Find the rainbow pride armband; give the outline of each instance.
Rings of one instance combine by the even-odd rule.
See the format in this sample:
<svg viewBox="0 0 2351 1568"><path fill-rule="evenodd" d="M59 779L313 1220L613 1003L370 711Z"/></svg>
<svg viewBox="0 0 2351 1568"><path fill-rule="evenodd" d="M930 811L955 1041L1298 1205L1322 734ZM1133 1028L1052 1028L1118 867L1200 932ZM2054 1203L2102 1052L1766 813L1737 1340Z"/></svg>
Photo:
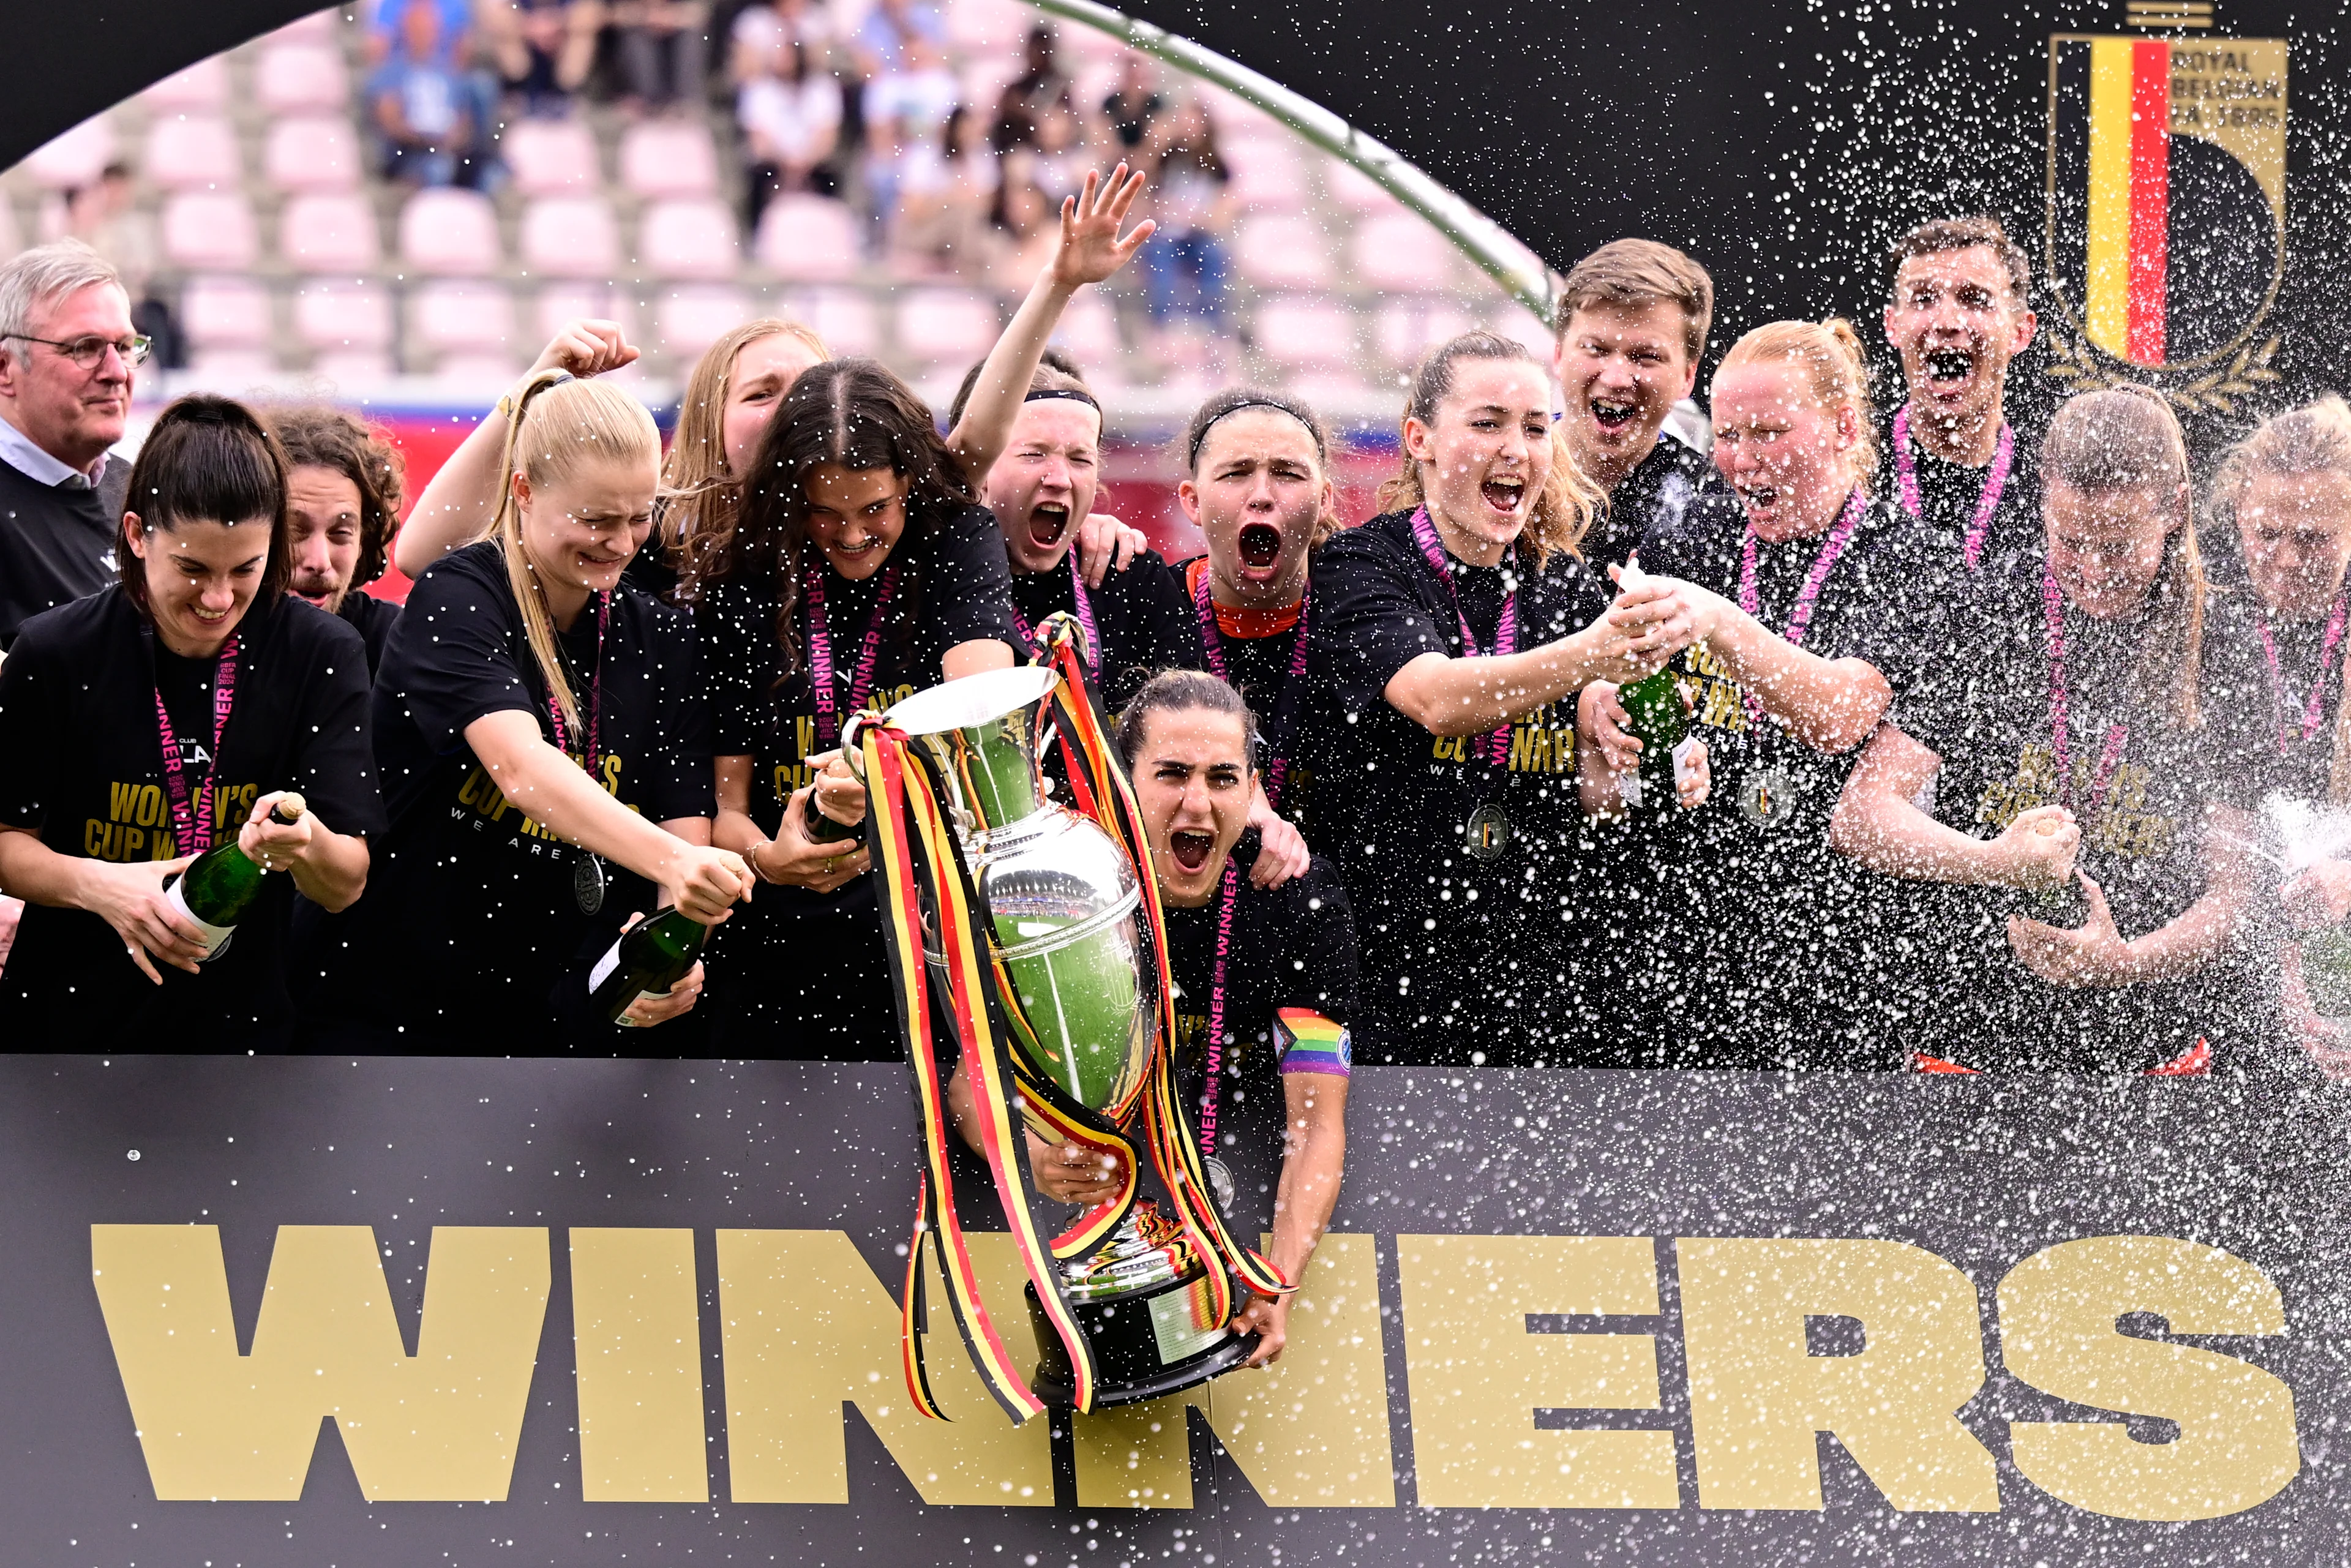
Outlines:
<svg viewBox="0 0 2351 1568"><path fill-rule="evenodd" d="M1286 1009L1278 1010L1275 1021L1275 1036L1281 1073L1309 1072L1348 1077L1351 1064L1350 1039L1345 1027L1309 1009Z"/></svg>

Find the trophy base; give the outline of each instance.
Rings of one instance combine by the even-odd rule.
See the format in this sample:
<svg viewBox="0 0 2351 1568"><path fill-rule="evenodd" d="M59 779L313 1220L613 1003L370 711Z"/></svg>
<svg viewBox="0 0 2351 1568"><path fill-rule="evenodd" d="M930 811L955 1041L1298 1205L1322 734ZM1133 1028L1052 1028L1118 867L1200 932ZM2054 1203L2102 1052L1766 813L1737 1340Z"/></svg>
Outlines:
<svg viewBox="0 0 2351 1568"><path fill-rule="evenodd" d="M1221 1325L1204 1329L1196 1323L1195 1293L1202 1280L1196 1272L1157 1288L1109 1298L1071 1302L1077 1323L1092 1351L1096 1372L1094 1408L1106 1408L1159 1398L1207 1382L1234 1366L1254 1351L1258 1335L1237 1336ZM1040 1400L1060 1409L1075 1407L1074 1372L1058 1335L1043 1315L1033 1283L1025 1291L1041 1355L1030 1385Z"/></svg>

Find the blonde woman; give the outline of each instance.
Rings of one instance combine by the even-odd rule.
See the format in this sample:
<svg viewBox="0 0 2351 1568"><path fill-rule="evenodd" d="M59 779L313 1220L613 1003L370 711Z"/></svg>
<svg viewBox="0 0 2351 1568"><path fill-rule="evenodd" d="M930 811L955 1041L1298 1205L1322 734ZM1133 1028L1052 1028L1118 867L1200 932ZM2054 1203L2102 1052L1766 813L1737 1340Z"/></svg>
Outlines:
<svg viewBox="0 0 2351 1568"><path fill-rule="evenodd" d="M318 995L327 1006L366 998L364 1029L401 1050L492 1048L519 1052L612 1040L600 1026L587 1042L557 1021L564 997L627 918L673 902L693 920L716 925L752 885L740 855L709 847L713 804L709 720L690 622L622 580L651 529L660 465L659 434L645 410L616 387L548 370L528 379L514 395L495 520L484 538L433 564L417 582L376 678L377 753L390 815L384 868ZM674 994L636 1003L626 1021L655 1025L692 1007L701 978L698 967ZM349 1033L354 1019L313 1020Z"/></svg>

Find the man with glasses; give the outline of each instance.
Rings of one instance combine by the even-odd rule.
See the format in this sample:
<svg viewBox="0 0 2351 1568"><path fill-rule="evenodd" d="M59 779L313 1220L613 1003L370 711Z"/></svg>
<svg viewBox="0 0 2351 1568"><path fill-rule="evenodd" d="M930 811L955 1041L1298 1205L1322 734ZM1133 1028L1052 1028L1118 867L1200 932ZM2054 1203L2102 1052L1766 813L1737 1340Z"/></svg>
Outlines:
<svg viewBox="0 0 2351 1568"><path fill-rule="evenodd" d="M146 358L150 342L133 330L129 298L114 267L87 245L70 239L28 250L0 267L0 653L5 653L22 622L51 607L99 591L116 579L116 554L130 465L109 451L121 439L131 400L135 368Z"/></svg>

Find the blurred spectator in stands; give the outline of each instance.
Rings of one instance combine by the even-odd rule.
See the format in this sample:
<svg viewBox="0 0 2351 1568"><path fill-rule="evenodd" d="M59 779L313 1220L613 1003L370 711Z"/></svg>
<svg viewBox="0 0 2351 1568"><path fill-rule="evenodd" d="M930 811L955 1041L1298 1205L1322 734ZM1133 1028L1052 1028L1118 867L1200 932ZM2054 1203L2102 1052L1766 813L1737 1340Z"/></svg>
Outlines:
<svg viewBox="0 0 2351 1568"><path fill-rule="evenodd" d="M1084 143L1084 124L1072 109L1064 104L1051 102L1040 110L1036 120L1034 141L1009 156L1027 158L1030 163L1030 176L1051 207L1058 210L1063 197L1077 194L1082 185L1085 174L1097 165Z"/></svg>
<svg viewBox="0 0 2351 1568"><path fill-rule="evenodd" d="M1163 330L1184 319L1198 320L1213 331L1221 330L1228 262L1221 238L1231 224L1230 171L1219 151L1214 128L1199 98L1187 95L1154 126L1153 214L1160 228L1144 252L1151 318Z"/></svg>
<svg viewBox="0 0 2351 1568"><path fill-rule="evenodd" d="M822 64L821 46L802 37L788 37L779 49L742 49L739 26L735 74L738 82L737 117L743 140L746 172L747 233L755 233L768 199L778 193L807 191L828 195L838 194L840 182L833 160L838 145L843 107L839 84Z"/></svg>
<svg viewBox="0 0 2351 1568"><path fill-rule="evenodd" d="M976 282L987 280L996 262L998 241L989 221L999 181L999 162L981 136L978 117L963 106L956 107L944 126L936 164L928 166L920 190L910 174L901 193L901 212L893 241L899 265L909 273L941 274Z"/></svg>
<svg viewBox="0 0 2351 1568"><path fill-rule="evenodd" d="M507 90L521 99L523 112L536 117L557 118L569 114L572 100L594 63L602 12L596 0L484 0L479 16L486 40Z"/></svg>
<svg viewBox="0 0 2351 1568"><path fill-rule="evenodd" d="M1010 293L1035 280L1040 271L1050 263L1061 240L1057 204L1050 202L1033 178L1033 162L1015 155L1002 162L1003 179L994 214L999 240L992 267L994 283L1000 289Z"/></svg>
<svg viewBox="0 0 2351 1568"><path fill-rule="evenodd" d="M874 79L865 88L866 190L873 225L876 256L885 253L903 195L935 191L945 184L943 151L946 124L957 106L960 86L946 64L941 44L917 30L903 38L897 68Z"/></svg>
<svg viewBox="0 0 2351 1568"><path fill-rule="evenodd" d="M613 0L606 15L617 33L621 72L625 87L622 108L626 113L678 109L698 110L703 104L706 80L711 9L708 0Z"/></svg>
<svg viewBox="0 0 2351 1568"><path fill-rule="evenodd" d="M830 75L832 70L833 27L829 12L810 0L754 0L737 14L729 28L729 71L737 87L761 77L788 78L793 73L789 52L796 47L806 53L813 68Z"/></svg>
<svg viewBox="0 0 2351 1568"><path fill-rule="evenodd" d="M1040 22L1028 33L1023 70L1001 91L990 141L1000 154L1018 147L1038 145L1040 120L1049 110L1058 109L1075 115L1075 103L1070 81L1058 64L1058 37L1051 26Z"/></svg>
<svg viewBox="0 0 2351 1568"><path fill-rule="evenodd" d="M66 199L66 233L84 241L113 266L131 301L133 329L152 340L151 360L162 369L182 369L185 363L184 344L170 306L154 293L152 283L162 251L153 216L136 208L130 166L116 161L108 164L98 182L68 193Z"/></svg>
<svg viewBox="0 0 2351 1568"><path fill-rule="evenodd" d="M362 24L365 59L371 68L380 67L396 56L410 53L403 36L406 12L417 5L426 5L439 12L440 26L434 39L436 63L462 71L473 59L474 0L376 0L363 8Z"/></svg>
<svg viewBox="0 0 2351 1568"><path fill-rule="evenodd" d="M943 57L946 40L946 25L938 7L914 0L875 0L849 45L862 81L873 84L914 68L906 60L906 44L914 38L925 39Z"/></svg>
<svg viewBox="0 0 2351 1568"><path fill-rule="evenodd" d="M434 4L410 4L401 15L400 46L372 77L368 92L372 126L381 141L383 177L423 186L480 185L482 126L473 108L468 89L439 44L444 16Z"/></svg>
<svg viewBox="0 0 2351 1568"><path fill-rule="evenodd" d="M1139 166L1154 122L1166 110L1166 100L1156 89L1156 69L1151 58L1138 51L1129 50L1122 55L1116 82L1101 105L1102 119L1116 141L1118 155Z"/></svg>

